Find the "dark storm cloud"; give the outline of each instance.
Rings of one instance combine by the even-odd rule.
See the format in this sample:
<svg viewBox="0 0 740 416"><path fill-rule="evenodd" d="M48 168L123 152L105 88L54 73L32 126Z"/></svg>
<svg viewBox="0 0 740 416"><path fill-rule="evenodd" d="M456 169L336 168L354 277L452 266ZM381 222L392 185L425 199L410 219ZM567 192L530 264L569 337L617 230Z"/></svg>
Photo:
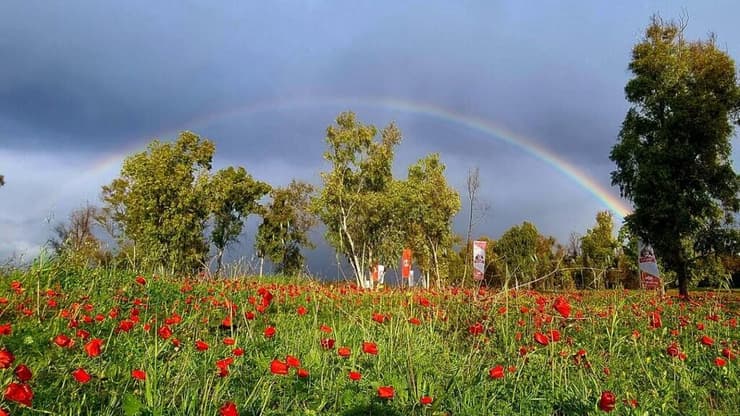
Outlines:
<svg viewBox="0 0 740 416"><path fill-rule="evenodd" d="M19 220L0 224L0 235L14 236L4 247L34 247L44 243L44 213L56 210L57 217L95 194L116 174L114 165L133 150L142 150L150 138L174 139L180 130L189 129L216 142L216 165L242 164L257 178L282 185L294 177L318 183L318 172L326 169L323 159L325 129L341 110L355 109L360 120L381 127L395 119L404 134L393 172L405 178L407 166L430 152L440 152L451 184L463 191L467 169L478 165L484 178L481 195L491 202L491 218L480 231L493 237L525 219L532 219L542 231L561 238L591 225L601 203L552 166L494 136L453 121L377 105L286 105L241 112L233 109L319 97L371 98L393 98L439 107L506 129L562 157L606 188L613 167L608 157L627 107L623 94L631 48L640 38L651 14L658 12L669 18L689 13L689 38L696 39L713 30L732 57L738 57L737 5L732 0L714 3L653 1L612 4L584 1L575 3L471 2L264 2L38 2L0 1L0 171L9 183L0 191L0 218ZM62 187L49 185L60 178L70 182ZM110 160L104 173L98 166L103 158ZM92 174L86 183L78 177Z"/></svg>

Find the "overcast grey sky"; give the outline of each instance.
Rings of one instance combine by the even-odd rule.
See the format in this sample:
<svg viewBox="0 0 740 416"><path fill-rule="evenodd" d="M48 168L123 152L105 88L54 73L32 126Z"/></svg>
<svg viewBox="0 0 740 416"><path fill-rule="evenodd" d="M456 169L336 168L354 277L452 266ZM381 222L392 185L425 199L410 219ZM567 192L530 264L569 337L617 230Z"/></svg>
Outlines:
<svg viewBox="0 0 740 416"><path fill-rule="evenodd" d="M295 178L318 183L318 173L323 169L324 131L340 111L353 109L363 121L381 126L395 119L405 136L397 152L395 171L401 177L409 164L430 152L439 152L448 167L448 179L462 194L468 168L481 167L481 197L492 207L474 234L496 237L513 225L529 219L543 232L565 242L572 231L582 233L594 223L595 212L609 208L602 200L557 167L508 140L515 138L558 157L615 197L619 192L608 184L613 165L607 158L627 108L623 92L632 45L639 40L653 13L668 19L688 16L687 37L694 39L716 33L719 45L737 60L740 56L739 1L360 1L228 2L198 1L58 2L9 0L0 3L0 171L8 182L0 191L0 259L20 252L32 257L49 237L52 226L87 201L98 204L100 187L116 176L125 155L144 149L150 138L175 139L178 131L188 129L216 141L216 166L242 165L257 178L279 186ZM314 271L332 273L323 267L335 258L325 249L310 256ZM254 233L245 236L243 250L250 251ZM455 221L458 232L464 230L463 214ZM471 120L490 129L471 128Z"/></svg>

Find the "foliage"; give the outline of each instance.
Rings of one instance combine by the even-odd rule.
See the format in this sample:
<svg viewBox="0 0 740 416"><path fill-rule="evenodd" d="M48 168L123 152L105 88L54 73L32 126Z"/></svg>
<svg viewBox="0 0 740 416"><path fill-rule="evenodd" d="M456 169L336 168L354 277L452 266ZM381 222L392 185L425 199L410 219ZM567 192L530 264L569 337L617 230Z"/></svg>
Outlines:
<svg viewBox="0 0 740 416"><path fill-rule="evenodd" d="M686 41L683 35L683 26L653 18L642 41L634 46L629 67L634 76L625 87L626 97L632 105L624 120L617 144L613 147L610 157L618 167L612 174L612 183L619 186L622 195L632 200L635 209L625 220L633 233L652 245L667 267L677 273L681 295L688 295L688 283L694 261L710 253L722 251L727 245L720 243L739 239L734 216L740 207L740 183L730 161L733 121L737 122L740 109L740 87L737 82L734 62L726 53L718 48L713 37L705 41Z"/></svg>
<svg viewBox="0 0 740 416"><path fill-rule="evenodd" d="M326 238L336 251L344 255L351 265L355 278L359 282L372 261L384 261L382 243L388 234L398 229L400 224L396 209L389 202L396 202L398 197L391 192L393 181L391 169L394 149L401 140L401 133L393 123L381 130L380 141L375 140L377 130L374 126L361 124L353 112L344 112L337 117L336 125L328 126L326 138L328 149L323 156L331 165L331 171L321 173L323 185L319 195L313 202L313 210L326 226Z"/></svg>
<svg viewBox="0 0 740 416"><path fill-rule="evenodd" d="M313 246L308 237L308 232L316 223L316 219L310 210L310 202L315 188L310 184L293 180L287 187L273 189L270 194L271 202L263 209L262 214L263 221L258 228L255 245L259 257L265 257L275 264L277 272L292 275L298 274L302 271L304 263L304 257L301 253L301 247L313 248Z"/></svg>
<svg viewBox="0 0 740 416"><path fill-rule="evenodd" d="M596 287L602 287L604 282L604 277L608 276L609 269L614 265L616 257L616 252L618 244L613 235L613 221L612 214L608 211L602 211L596 214L596 223L594 228L587 230L586 234L581 238L582 262L583 266L591 271L591 276Z"/></svg>
<svg viewBox="0 0 740 416"><path fill-rule="evenodd" d="M188 280L95 269L60 280L64 271L45 263L1 276L0 297L5 305L0 313L0 362L4 366L0 410L13 415L52 414L138 415L251 414L274 415L366 415L602 414L604 392L615 395L613 414L734 414L740 406L738 361L740 333L737 329L737 294L724 292L699 294L689 307L671 297L662 298L642 291L595 291L549 294L528 290L502 292L445 288L428 291L365 291L353 285L323 285L307 280L271 279ZM393 387L393 398L379 398L380 386ZM16 389L25 383L32 398ZM27 399L29 407L18 402Z"/></svg>
<svg viewBox="0 0 740 416"><path fill-rule="evenodd" d="M96 266L107 264L111 259L110 253L105 249L103 243L95 236L94 229L100 214L95 206L88 204L83 207L75 210L69 215L68 224L60 223L55 226L54 231L56 236L48 242L56 255L60 257L71 266L82 267Z"/></svg>
<svg viewBox="0 0 740 416"><path fill-rule="evenodd" d="M496 253L503 263L505 272L515 280L516 286L530 281L536 278L535 274L537 269L537 250L538 240L540 236L536 227L531 223L526 221L519 226L513 226L501 236L496 245Z"/></svg>
<svg viewBox="0 0 740 416"><path fill-rule="evenodd" d="M461 206L459 194L448 184L444 175L445 165L439 160L439 155L435 153L426 157L410 167L408 173L407 188L403 195L406 231L408 244L412 249L419 265L423 270L432 271L435 275L437 287L440 287L447 276L443 275L444 266L442 262L448 251L452 250L453 235L452 228L452 220L459 210Z"/></svg>
<svg viewBox="0 0 740 416"><path fill-rule="evenodd" d="M208 186L208 200L211 206L210 210L213 216L213 229L211 233L211 240L217 251L217 272L221 270L224 251L227 245L236 241L242 232L245 219L249 214L258 212L259 206L258 201L270 191L270 186L266 183L254 180L243 167L228 167L215 173Z"/></svg>
<svg viewBox="0 0 740 416"><path fill-rule="evenodd" d="M210 170L215 146L211 141L201 139L192 132L182 132L175 143L163 143L156 140L149 144L146 151L135 154L125 159L121 171L121 176L103 188L103 199L106 211L116 223L120 224L123 238L132 242L138 253L138 260L143 267L148 268L164 265L179 271L193 271L205 263L208 247L203 235L209 210L207 194Z"/></svg>

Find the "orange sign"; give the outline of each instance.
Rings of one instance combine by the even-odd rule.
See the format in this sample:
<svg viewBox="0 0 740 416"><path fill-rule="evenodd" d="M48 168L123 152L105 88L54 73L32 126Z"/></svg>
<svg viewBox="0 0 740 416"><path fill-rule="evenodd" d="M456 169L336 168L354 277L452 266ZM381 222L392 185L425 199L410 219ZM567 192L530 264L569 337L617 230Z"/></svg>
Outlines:
<svg viewBox="0 0 740 416"><path fill-rule="evenodd" d="M412 250L407 248L403 250L402 257L402 261L401 268L402 276L405 280L409 278L412 264Z"/></svg>

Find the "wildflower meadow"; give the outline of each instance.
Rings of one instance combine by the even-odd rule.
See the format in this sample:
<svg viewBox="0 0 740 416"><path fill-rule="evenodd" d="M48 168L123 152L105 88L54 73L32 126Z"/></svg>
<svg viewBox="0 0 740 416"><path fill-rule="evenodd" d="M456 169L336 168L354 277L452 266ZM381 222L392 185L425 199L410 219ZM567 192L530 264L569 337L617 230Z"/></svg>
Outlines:
<svg viewBox="0 0 740 416"><path fill-rule="evenodd" d="M331 284L285 278L188 279L94 269L72 274L49 266L5 273L0 284L0 364L3 390L0 415L274 415L291 414L384 415L603 414L641 415L656 414L736 414L739 408L737 356L740 351L737 292L724 291L696 293L689 301L650 292L624 290L545 293L532 291L446 288L423 290L392 288L374 291L343 283Z"/></svg>

